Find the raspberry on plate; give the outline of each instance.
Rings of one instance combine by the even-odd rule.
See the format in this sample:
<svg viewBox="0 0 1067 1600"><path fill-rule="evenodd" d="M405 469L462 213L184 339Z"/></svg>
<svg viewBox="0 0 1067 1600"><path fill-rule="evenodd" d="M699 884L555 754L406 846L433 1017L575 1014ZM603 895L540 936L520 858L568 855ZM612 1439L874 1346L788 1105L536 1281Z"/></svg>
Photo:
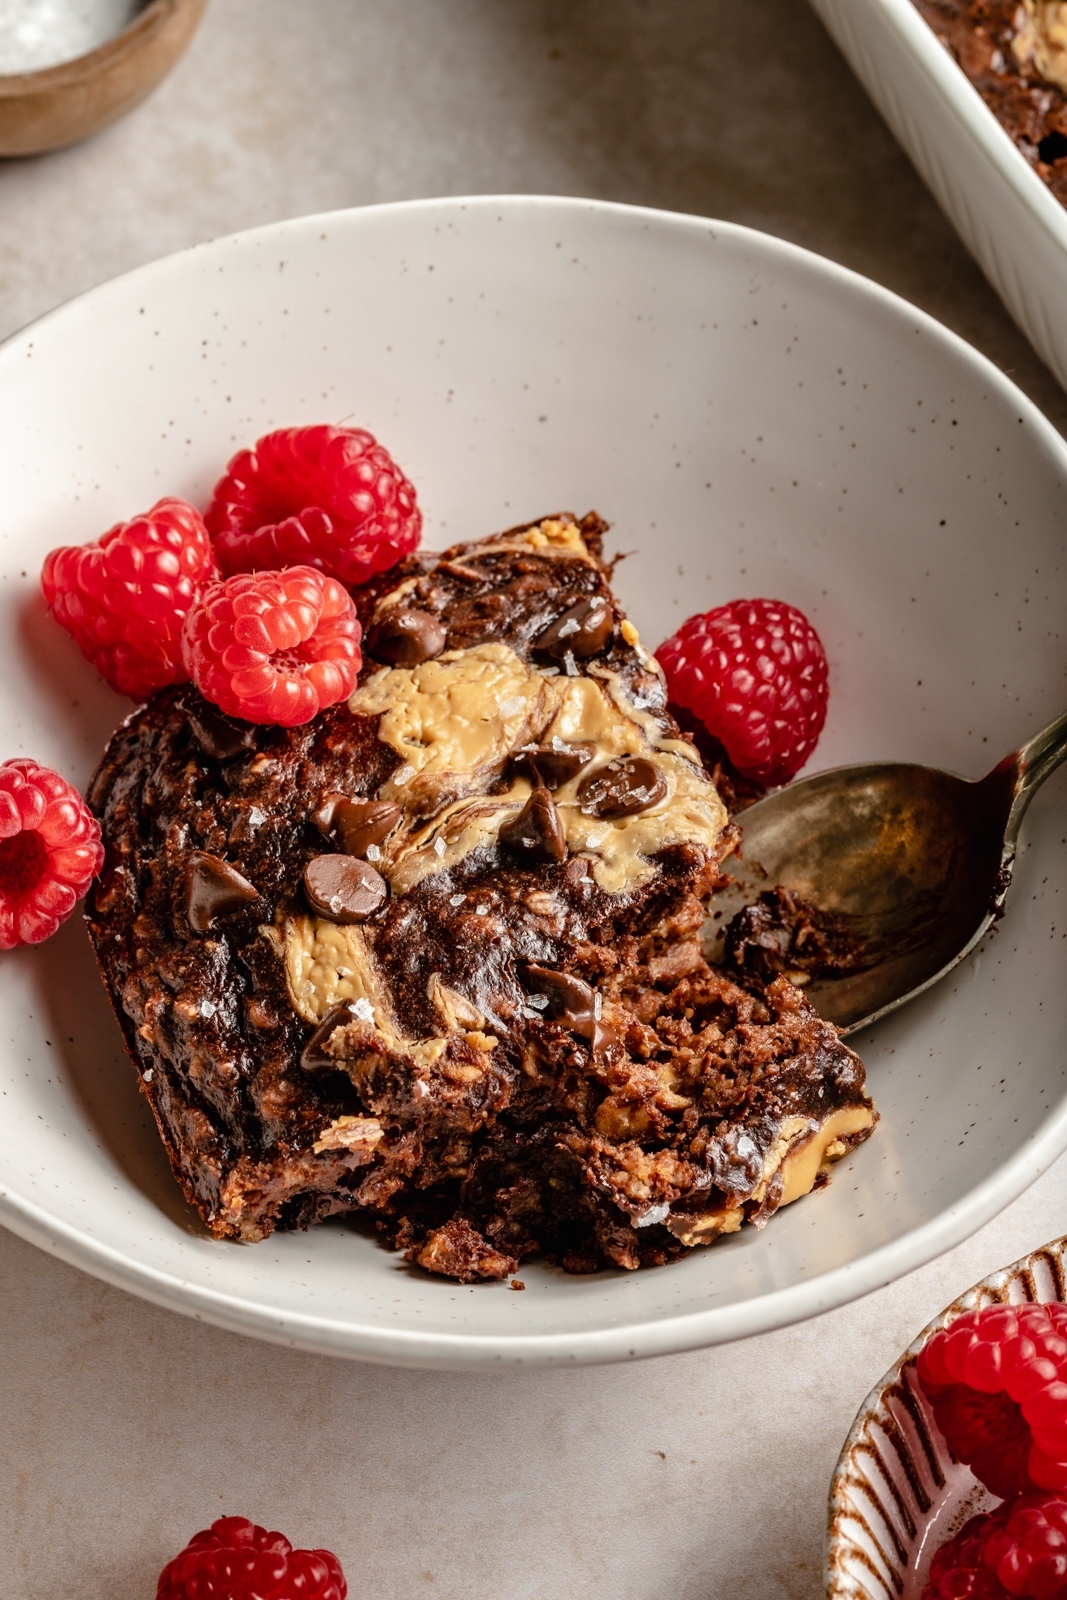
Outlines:
<svg viewBox="0 0 1067 1600"><path fill-rule="evenodd" d="M933 1558L928 1579L922 1590L921 1600L1011 1600L1011 1596L1001 1583L997 1573L987 1561L987 1552L990 1541L1002 1534L1006 1517L1005 1508L999 1508L995 1513L972 1517L954 1538L948 1541L937 1550Z"/></svg>
<svg viewBox="0 0 1067 1600"><path fill-rule="evenodd" d="M921 1600L1033 1600L1067 1600L1067 1502L1058 1494L1027 1493L987 1514L974 1517L935 1553Z"/></svg>
<svg viewBox="0 0 1067 1600"><path fill-rule="evenodd" d="M995 1494L1007 1497L1033 1487L1067 1490L1067 1305L1026 1304L1018 1306L990 1306L960 1317L928 1342L917 1359L917 1374L944 1437L956 1455Z"/></svg>
<svg viewBox="0 0 1067 1600"><path fill-rule="evenodd" d="M204 583L218 575L210 540L199 511L182 500L166 497L145 514L113 527L94 543L55 549L45 558L41 585L50 610L113 689L143 701L165 686L184 681L187 676L181 656L181 624Z"/></svg>
<svg viewBox="0 0 1067 1600"><path fill-rule="evenodd" d="M217 1519L209 1529L196 1533L187 1546L163 1568L158 1581L156 1600L346 1600L347 1584L338 1559L330 1551L295 1549L282 1534L264 1529L239 1516Z"/></svg>
<svg viewBox="0 0 1067 1600"><path fill-rule="evenodd" d="M1007 1512L1007 1525L992 1529L986 1537L984 1559L987 1567L993 1568L1008 1594L1038 1600L1063 1600L1067 1595L1067 1500L1057 1493L1035 1494L1024 1494L1009 1507L1000 1508L998 1515Z"/></svg>
<svg viewBox="0 0 1067 1600"><path fill-rule="evenodd" d="M669 700L698 717L709 733L722 744L739 775L769 787L786 783L811 756L825 722L828 693L828 665L820 637L802 612L785 602L760 598L734 601L690 618L655 652L665 674Z"/></svg>
<svg viewBox="0 0 1067 1600"><path fill-rule="evenodd" d="M24 757L0 764L0 950L41 941L51 936L69 916L103 863L99 825L79 793L56 773Z"/></svg>
<svg viewBox="0 0 1067 1600"><path fill-rule="evenodd" d="M351 587L364 583L375 573L386 571L415 549L422 529L414 488L386 450L366 430L321 425L282 429L263 436L252 449L237 453L217 486L205 518L224 574L304 565L319 568Z"/></svg>
<svg viewBox="0 0 1067 1600"><path fill-rule="evenodd" d="M249 722L297 726L310 720L321 710L347 697L355 686L361 662L361 629L351 597L337 580L309 567L297 566L280 571L238 575L209 586L185 620L183 650L187 671L202 694L228 715Z"/></svg>

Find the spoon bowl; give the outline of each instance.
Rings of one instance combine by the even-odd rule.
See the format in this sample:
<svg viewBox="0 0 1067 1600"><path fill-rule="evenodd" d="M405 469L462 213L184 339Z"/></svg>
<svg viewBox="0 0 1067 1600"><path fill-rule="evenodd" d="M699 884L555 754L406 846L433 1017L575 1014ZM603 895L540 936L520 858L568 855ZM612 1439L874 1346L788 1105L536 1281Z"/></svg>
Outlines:
<svg viewBox="0 0 1067 1600"><path fill-rule="evenodd" d="M850 1033L868 1025L940 980L970 952L1003 912L1022 818L1035 791L1067 755L1067 718L1065 714L977 782L929 767L900 763L863 764L822 772L776 791L742 813L743 849L730 868L730 885L717 897L710 955L724 960L729 919L773 889L785 889L792 902L811 912L831 952L805 971L802 939L785 942L779 928L770 928L761 936L759 955L803 985L818 1013Z"/></svg>

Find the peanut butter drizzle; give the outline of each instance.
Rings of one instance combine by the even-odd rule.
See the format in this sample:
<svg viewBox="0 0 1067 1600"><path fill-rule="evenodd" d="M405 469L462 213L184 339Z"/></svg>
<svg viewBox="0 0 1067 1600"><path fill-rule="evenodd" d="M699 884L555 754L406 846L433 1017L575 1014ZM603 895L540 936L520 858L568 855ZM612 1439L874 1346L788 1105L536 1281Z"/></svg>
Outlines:
<svg viewBox="0 0 1067 1600"><path fill-rule="evenodd" d="M432 808L433 785L459 778L469 791L497 774L509 756L529 742L591 743L597 750L592 763L554 794L570 850L591 856L594 878L604 892L621 893L644 885L656 870L648 858L671 843L688 842L715 849L726 822L726 811L688 742L664 736L655 717L630 696L618 675L601 669L596 677L545 676L504 644L493 643L452 651L416 667L384 669L355 691L349 702L352 711L382 716L378 736L395 750L403 763L380 793L403 807L407 819L377 863L395 893L408 892L431 873L455 866L478 847L494 842L502 825L520 812L530 793L530 782L519 777L503 795L466 794L424 822L421 812ZM576 801L580 780L616 757L641 755L655 762L667 782L667 796L655 806L633 816L608 821L583 814Z"/></svg>
<svg viewBox="0 0 1067 1600"><path fill-rule="evenodd" d="M808 1194L812 1189L820 1172L848 1152L848 1138L872 1128L875 1114L867 1106L841 1107L820 1123L814 1118L799 1116L785 1118L779 1126L775 1140L765 1159L760 1180L749 1198L759 1204L766 1196L771 1183L780 1175L782 1185L778 1209ZM742 1205L732 1205L696 1216L682 1216L667 1219L666 1226L684 1245L691 1246L709 1243L722 1234L739 1231L744 1219Z"/></svg>
<svg viewBox="0 0 1067 1600"><path fill-rule="evenodd" d="M308 1023L320 1025L335 1007L347 1001L357 1002L366 1024L380 1034L387 1047L411 1056L425 1065L432 1065L444 1051L447 1040L441 1036L417 1041L406 1037L398 1028L385 988L363 929L357 925L342 925L301 913L285 918L281 929L265 928L260 931L282 950L289 993L296 1012Z"/></svg>
<svg viewBox="0 0 1067 1600"><path fill-rule="evenodd" d="M569 518L547 518L536 525L485 544L478 545L476 550L470 552L471 558L478 559L486 555L526 550L542 556L579 559L593 565L593 559L577 524Z"/></svg>

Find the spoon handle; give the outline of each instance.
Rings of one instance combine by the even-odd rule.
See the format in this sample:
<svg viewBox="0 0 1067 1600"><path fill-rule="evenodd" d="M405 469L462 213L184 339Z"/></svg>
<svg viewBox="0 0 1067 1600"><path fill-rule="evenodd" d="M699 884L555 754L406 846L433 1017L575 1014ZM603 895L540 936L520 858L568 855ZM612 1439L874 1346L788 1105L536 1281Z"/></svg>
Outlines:
<svg viewBox="0 0 1067 1600"><path fill-rule="evenodd" d="M1067 757L1067 713L1064 713L1004 761L998 770L1010 770L1013 778L1013 790L1010 812L1005 832L1006 843L1014 844L1024 815L1035 792Z"/></svg>

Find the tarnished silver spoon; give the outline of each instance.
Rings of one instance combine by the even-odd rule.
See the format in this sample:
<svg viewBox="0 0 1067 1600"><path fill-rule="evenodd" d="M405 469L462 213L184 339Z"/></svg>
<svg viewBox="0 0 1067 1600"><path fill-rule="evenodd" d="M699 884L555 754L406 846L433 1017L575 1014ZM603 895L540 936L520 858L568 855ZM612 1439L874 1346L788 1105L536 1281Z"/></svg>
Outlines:
<svg viewBox="0 0 1067 1600"><path fill-rule="evenodd" d="M978 943L1004 908L1022 819L1037 789L1067 756L1066 713L979 780L969 781L936 769L903 763L865 764L822 772L776 791L741 813L742 857L724 864L734 882L716 898L710 954L721 958L724 928L735 913L778 885L821 914L794 939L795 961L775 947L790 940L770 926L764 936L774 970L797 968L804 982L804 950L822 947L830 962L818 962L805 990L818 1012L850 1034L892 1011L944 978Z"/></svg>

